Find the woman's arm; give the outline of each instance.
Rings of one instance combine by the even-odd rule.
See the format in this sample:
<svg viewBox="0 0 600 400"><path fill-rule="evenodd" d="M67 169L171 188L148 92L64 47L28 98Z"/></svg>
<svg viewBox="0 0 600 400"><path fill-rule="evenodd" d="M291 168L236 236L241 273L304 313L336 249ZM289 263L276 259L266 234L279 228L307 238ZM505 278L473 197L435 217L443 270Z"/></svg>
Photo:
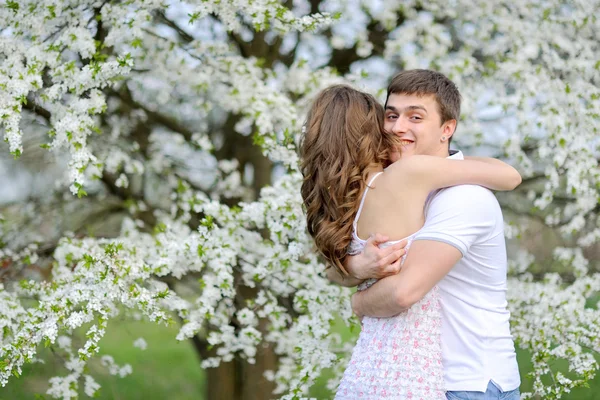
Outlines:
<svg viewBox="0 0 600 400"><path fill-rule="evenodd" d="M500 166L504 165L508 165L506 163L498 159L494 158L486 157L468 156L464 156L464 160L470 161L474 161L483 162L488 164Z"/></svg>
<svg viewBox="0 0 600 400"><path fill-rule="evenodd" d="M415 155L404 159L399 160L390 167L391 172L401 175L404 182L408 182L422 186L429 190L464 184L471 184L483 186L493 190L506 191L515 189L522 181L520 174L515 168L497 159L478 157L461 160L448 159L434 156Z"/></svg>
<svg viewBox="0 0 600 400"><path fill-rule="evenodd" d="M348 287L354 287L358 285L364 281L355 277L351 275L345 277L337 271L337 269L333 267L327 267L326 270L326 274L329 281L341 286Z"/></svg>

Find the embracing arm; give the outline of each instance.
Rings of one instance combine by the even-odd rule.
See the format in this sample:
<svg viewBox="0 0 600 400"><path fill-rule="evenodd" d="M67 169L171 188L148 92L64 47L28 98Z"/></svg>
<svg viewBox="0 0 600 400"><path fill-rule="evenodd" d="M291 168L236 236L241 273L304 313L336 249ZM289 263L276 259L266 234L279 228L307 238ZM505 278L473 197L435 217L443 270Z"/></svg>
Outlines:
<svg viewBox="0 0 600 400"><path fill-rule="evenodd" d="M521 183L521 176L515 168L497 159L478 157L473 157L463 160L456 160L424 155L416 155L406 159L402 159L393 164L390 169L395 174L402 176L402 179L409 179L409 184L422 185L426 191L457 185L470 184L483 186L493 190L512 190Z"/></svg>
<svg viewBox="0 0 600 400"><path fill-rule="evenodd" d="M420 240L413 243L406 261L399 274L383 278L365 291L355 293L352 298L352 308L359 317L366 315L374 317L390 317L408 309L422 298L445 276L462 256L459 250L452 246L443 242L424 240Z"/></svg>
<svg viewBox="0 0 600 400"><path fill-rule="evenodd" d="M327 277L329 281L341 286L348 287L352 287L357 286L364 280L356 278L352 275L344 276L339 272L338 272L336 268L330 266L326 270ZM347 268L347 261L344 266Z"/></svg>

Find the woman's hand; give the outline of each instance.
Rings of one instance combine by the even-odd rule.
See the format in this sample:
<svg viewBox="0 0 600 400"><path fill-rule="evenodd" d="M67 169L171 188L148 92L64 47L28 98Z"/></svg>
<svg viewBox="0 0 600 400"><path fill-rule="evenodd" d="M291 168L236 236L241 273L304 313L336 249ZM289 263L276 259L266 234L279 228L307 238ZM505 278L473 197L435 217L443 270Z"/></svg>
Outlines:
<svg viewBox="0 0 600 400"><path fill-rule="evenodd" d="M367 241L363 252L354 256L350 256L346 258L345 266L351 277L359 280L363 280L373 278L379 279L396 274L400 271L402 258L406 253L405 247L408 241L404 240L391 246L380 248L379 245L388 241L389 237L378 234L370 236Z"/></svg>

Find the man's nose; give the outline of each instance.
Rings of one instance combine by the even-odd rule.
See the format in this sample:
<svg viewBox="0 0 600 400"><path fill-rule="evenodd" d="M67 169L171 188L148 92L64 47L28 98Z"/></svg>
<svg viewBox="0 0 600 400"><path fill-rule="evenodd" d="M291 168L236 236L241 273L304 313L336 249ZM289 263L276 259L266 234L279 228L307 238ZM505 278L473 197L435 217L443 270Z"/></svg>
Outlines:
<svg viewBox="0 0 600 400"><path fill-rule="evenodd" d="M400 135L406 133L408 129L408 125L406 119L401 117L399 117L395 122L393 126L392 127L392 132L395 134Z"/></svg>

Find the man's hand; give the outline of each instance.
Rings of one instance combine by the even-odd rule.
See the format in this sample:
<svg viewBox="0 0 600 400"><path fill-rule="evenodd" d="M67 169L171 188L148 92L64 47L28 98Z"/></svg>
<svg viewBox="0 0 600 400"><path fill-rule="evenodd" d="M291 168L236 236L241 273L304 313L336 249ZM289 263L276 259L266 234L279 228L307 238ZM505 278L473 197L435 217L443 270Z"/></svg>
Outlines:
<svg viewBox="0 0 600 400"><path fill-rule="evenodd" d="M405 247L408 241L404 240L392 246L379 248L379 245L388 241L389 237L378 234L370 236L366 243L364 250L361 254L350 256L346 258L345 266L350 275L359 280L363 280L373 278L380 279L388 276L397 274L400 270L402 257L406 252Z"/></svg>

